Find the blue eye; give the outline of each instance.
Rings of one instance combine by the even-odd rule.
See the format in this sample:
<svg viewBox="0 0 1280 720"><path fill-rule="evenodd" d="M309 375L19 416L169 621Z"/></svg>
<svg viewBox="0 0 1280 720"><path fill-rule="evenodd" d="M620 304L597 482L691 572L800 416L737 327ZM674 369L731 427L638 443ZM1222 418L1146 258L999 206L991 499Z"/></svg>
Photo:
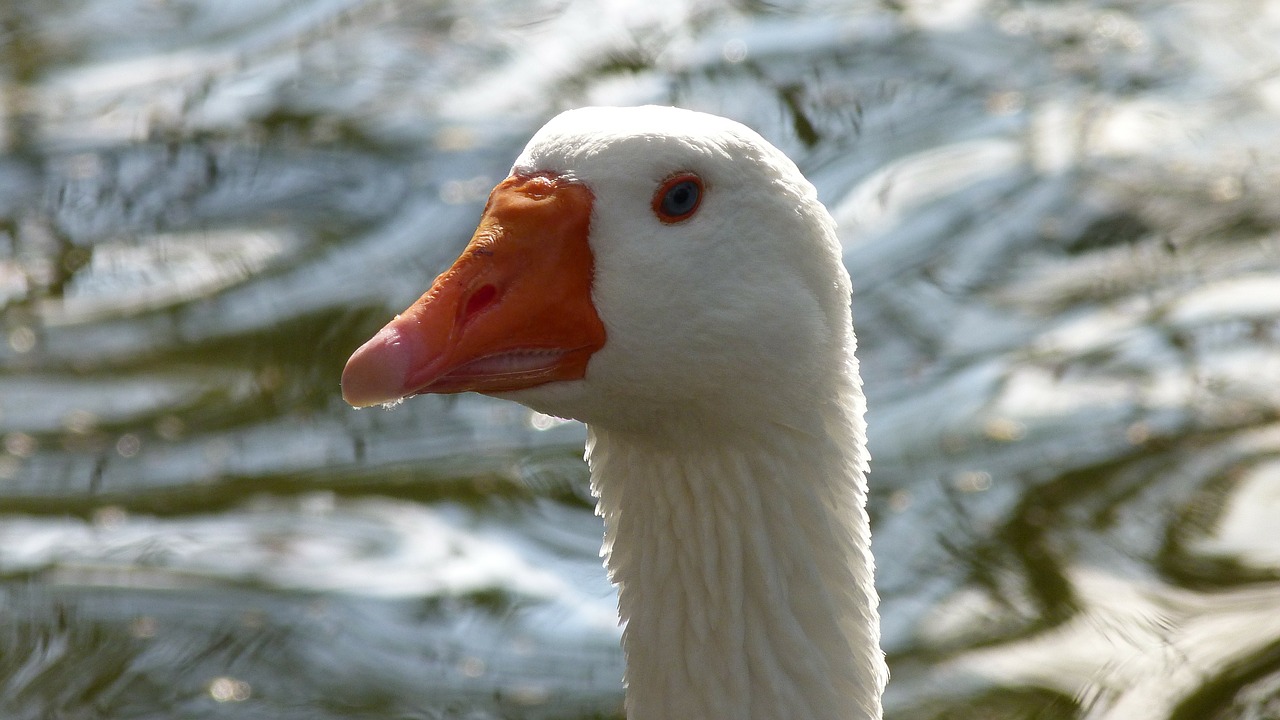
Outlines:
<svg viewBox="0 0 1280 720"><path fill-rule="evenodd" d="M653 199L653 211L662 222L669 224L680 222L690 217L698 210L703 194L703 183L697 175L690 173L680 173L665 180L659 187Z"/></svg>
<svg viewBox="0 0 1280 720"><path fill-rule="evenodd" d="M689 179L671 187L664 193L661 209L665 215L673 217L683 216L691 212L698 204L700 197L700 191L697 184Z"/></svg>

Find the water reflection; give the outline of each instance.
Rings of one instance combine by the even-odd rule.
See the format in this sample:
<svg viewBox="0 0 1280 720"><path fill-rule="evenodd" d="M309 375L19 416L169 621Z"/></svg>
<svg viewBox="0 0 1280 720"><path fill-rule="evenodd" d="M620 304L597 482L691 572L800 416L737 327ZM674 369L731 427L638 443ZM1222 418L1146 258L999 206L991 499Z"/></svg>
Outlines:
<svg viewBox="0 0 1280 720"><path fill-rule="evenodd" d="M1280 445L1280 250L1275 147L1280 16L1251 2L1134 3L658 3L154 2L62 0L0 7L0 683L4 717L590 717L619 715L621 658L581 457L582 429L481 397L417 398L390 412L348 410L337 396L337 375L348 352L419 293L469 238L485 195L541 120L560 107L593 102L672 102L749 122L796 158L840 220L872 413L872 500L893 718L1262 718L1276 701L1278 558L1271 529Z"/></svg>

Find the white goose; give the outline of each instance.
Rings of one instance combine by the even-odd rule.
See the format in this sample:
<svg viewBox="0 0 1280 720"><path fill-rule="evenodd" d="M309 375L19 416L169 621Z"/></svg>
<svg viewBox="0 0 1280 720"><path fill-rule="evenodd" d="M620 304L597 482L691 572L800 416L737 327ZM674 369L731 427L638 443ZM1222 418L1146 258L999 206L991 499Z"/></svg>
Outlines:
<svg viewBox="0 0 1280 720"><path fill-rule="evenodd" d="M887 672L881 650L865 494L864 409L849 306L850 286L831 218L793 162L756 133L724 118L672 108L585 108L560 114L539 131L492 194L473 239L456 263L414 304L353 354L342 376L343 397L355 407L387 403L412 394L474 391L514 400L539 411L586 422L592 486L605 527L603 552L618 592L626 657L627 713L629 720L812 720L879 718Z"/></svg>

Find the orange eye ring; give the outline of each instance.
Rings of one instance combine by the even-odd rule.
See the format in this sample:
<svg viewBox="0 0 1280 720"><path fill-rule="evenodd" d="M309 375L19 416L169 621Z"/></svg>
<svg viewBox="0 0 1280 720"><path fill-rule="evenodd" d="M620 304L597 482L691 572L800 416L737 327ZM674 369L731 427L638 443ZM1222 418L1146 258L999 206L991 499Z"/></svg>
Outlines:
<svg viewBox="0 0 1280 720"><path fill-rule="evenodd" d="M703 182L699 176L691 172L680 172L669 177L661 183L654 195L651 205L653 212L662 223L672 224L681 222L696 214L705 191Z"/></svg>

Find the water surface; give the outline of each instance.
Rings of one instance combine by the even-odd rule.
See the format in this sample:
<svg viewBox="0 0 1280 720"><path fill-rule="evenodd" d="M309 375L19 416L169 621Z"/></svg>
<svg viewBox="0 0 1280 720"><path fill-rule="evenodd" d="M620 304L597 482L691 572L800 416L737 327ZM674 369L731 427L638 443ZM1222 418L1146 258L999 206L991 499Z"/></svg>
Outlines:
<svg viewBox="0 0 1280 720"><path fill-rule="evenodd" d="M872 511L894 720L961 718L1275 718L1280 674L1280 213L1276 131L1280 124L1280 11L1250 1L1138 2L534 2L41 0L0 7L0 712L5 718L620 718L620 636L581 459L582 428L479 396L417 398L389 412L350 410L336 383L347 354L419 294L468 240L485 197L532 132L559 109L590 103L667 103L720 113L750 124L796 159L840 221L870 404Z"/></svg>

